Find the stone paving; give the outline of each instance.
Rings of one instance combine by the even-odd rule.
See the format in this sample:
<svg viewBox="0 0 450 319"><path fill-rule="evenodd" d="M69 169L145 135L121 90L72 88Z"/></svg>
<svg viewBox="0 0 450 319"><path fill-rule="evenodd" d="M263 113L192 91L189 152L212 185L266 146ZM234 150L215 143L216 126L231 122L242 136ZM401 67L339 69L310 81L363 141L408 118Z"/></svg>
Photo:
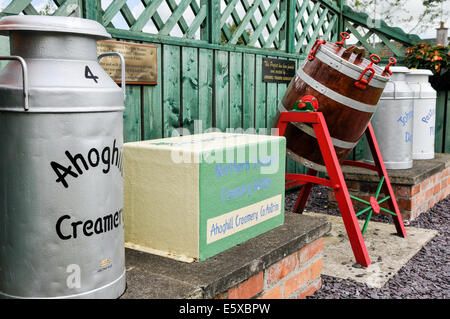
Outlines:
<svg viewBox="0 0 450 319"><path fill-rule="evenodd" d="M396 273L392 272L387 282L381 287L370 286L365 282L359 282L354 279L346 278L339 278L335 276L322 275L322 288L313 296L307 298L326 299L335 299L347 298L351 299L370 298L382 299L390 298L413 299L417 298L424 299L450 298L450 196L448 196L428 211L422 214L415 220L410 223L406 228L407 233L412 231L412 227L438 231L436 236L425 245L405 264ZM328 206L327 189L317 185L313 190L306 211L334 216L340 216L337 208ZM295 202L299 190L286 193L286 211L291 210ZM391 223L391 219L380 215L375 217L374 221L385 223ZM377 256L373 260L382 264L384 256ZM395 228L391 225L394 233Z"/></svg>

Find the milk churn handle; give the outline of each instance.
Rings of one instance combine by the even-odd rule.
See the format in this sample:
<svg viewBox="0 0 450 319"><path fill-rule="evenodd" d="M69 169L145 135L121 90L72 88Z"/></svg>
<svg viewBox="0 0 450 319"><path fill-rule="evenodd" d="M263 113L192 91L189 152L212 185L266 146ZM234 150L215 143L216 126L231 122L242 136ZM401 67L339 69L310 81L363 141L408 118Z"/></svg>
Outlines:
<svg viewBox="0 0 450 319"><path fill-rule="evenodd" d="M97 58L98 62L104 57L109 56L117 56L120 58L121 62L121 87L123 92L124 102L126 98L126 90L125 85L126 87L125 75L126 73L125 60L122 54L121 54L117 52L108 52L100 54Z"/></svg>
<svg viewBox="0 0 450 319"><path fill-rule="evenodd" d="M28 69L26 61L21 57L17 56L0 56L0 60L14 60L18 61L21 65L22 69L23 87L24 105L24 110L27 111L29 110L29 104L28 83Z"/></svg>

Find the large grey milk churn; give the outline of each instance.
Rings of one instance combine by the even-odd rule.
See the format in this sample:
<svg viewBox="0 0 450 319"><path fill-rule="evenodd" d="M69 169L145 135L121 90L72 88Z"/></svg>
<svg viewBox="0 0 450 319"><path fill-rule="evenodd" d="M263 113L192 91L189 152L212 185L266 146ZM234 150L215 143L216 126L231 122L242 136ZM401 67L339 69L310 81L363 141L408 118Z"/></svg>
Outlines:
<svg viewBox="0 0 450 319"><path fill-rule="evenodd" d="M383 92L378 103L377 109L371 121L374 131L380 147L380 151L387 169L407 169L413 166L412 152L413 142L413 132L414 114L413 103L414 93L407 83L406 76L410 71L405 67L400 66L398 67L391 67L392 75ZM365 162L374 163L367 142L363 154Z"/></svg>
<svg viewBox="0 0 450 319"><path fill-rule="evenodd" d="M124 93L98 64L96 40L110 38L104 27L94 21L77 18L42 16L11 16L0 19L0 34L10 36L11 57L0 57L10 61L0 74L0 296L8 298L118 298L125 289L122 158Z"/></svg>
<svg viewBox="0 0 450 319"><path fill-rule="evenodd" d="M435 126L436 100L437 96L436 92L432 87L428 80L433 73L427 69L411 69L407 77L408 84L414 93L414 100L413 105L414 109L413 140L413 159L433 159L435 155L434 153L435 135Z"/></svg>

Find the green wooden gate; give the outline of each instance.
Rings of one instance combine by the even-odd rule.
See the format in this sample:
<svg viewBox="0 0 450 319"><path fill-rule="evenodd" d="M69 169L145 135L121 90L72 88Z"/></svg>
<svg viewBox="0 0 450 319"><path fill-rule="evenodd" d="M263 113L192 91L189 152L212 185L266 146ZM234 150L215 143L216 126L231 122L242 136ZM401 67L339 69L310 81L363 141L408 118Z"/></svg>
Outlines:
<svg viewBox="0 0 450 319"><path fill-rule="evenodd" d="M318 36L329 41L337 41L340 31L350 31L354 36L354 41L363 46L371 53L382 54L387 47L399 60L403 59L402 45L411 45L421 39L415 35L405 34L401 29L389 27L382 21L371 21L367 15L355 12L340 0L116 0L52 0L46 14L69 16L73 15L95 20L103 24L116 40L157 45L158 73L157 86L127 85L126 110L124 114L124 137L126 142L171 136L175 129L187 129L193 133L200 122L203 130L213 127L223 130L230 128L254 129L263 133L271 127L277 106L286 89L286 84L266 83L262 81L262 59L266 57L291 60L299 65ZM38 14L46 0L8 0L0 15ZM287 169L291 172L303 172L304 168L289 160ZM359 151L358 147L352 156L358 158Z"/></svg>
<svg viewBox="0 0 450 319"><path fill-rule="evenodd" d="M450 91L437 91L436 115L435 136L435 152L440 153L450 153L450 95Z"/></svg>

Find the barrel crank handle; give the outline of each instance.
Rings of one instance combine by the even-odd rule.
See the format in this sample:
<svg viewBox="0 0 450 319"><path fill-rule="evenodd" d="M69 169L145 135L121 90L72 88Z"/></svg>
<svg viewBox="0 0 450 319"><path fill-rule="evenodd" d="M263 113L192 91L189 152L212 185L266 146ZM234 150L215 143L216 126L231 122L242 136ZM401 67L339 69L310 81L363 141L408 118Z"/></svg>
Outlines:
<svg viewBox="0 0 450 319"><path fill-rule="evenodd" d="M29 110L29 97L28 76L28 69L26 61L21 57L17 56L0 56L0 60L14 60L18 61L21 65L22 69L23 87L24 106L24 110L27 111Z"/></svg>
<svg viewBox="0 0 450 319"><path fill-rule="evenodd" d="M124 102L126 98L126 87L125 89L126 83L125 79L126 71L125 60L122 54L121 54L117 52L107 52L101 54L97 57L97 61L100 62L101 59L107 56L117 56L120 58L121 64L121 87L123 92Z"/></svg>

